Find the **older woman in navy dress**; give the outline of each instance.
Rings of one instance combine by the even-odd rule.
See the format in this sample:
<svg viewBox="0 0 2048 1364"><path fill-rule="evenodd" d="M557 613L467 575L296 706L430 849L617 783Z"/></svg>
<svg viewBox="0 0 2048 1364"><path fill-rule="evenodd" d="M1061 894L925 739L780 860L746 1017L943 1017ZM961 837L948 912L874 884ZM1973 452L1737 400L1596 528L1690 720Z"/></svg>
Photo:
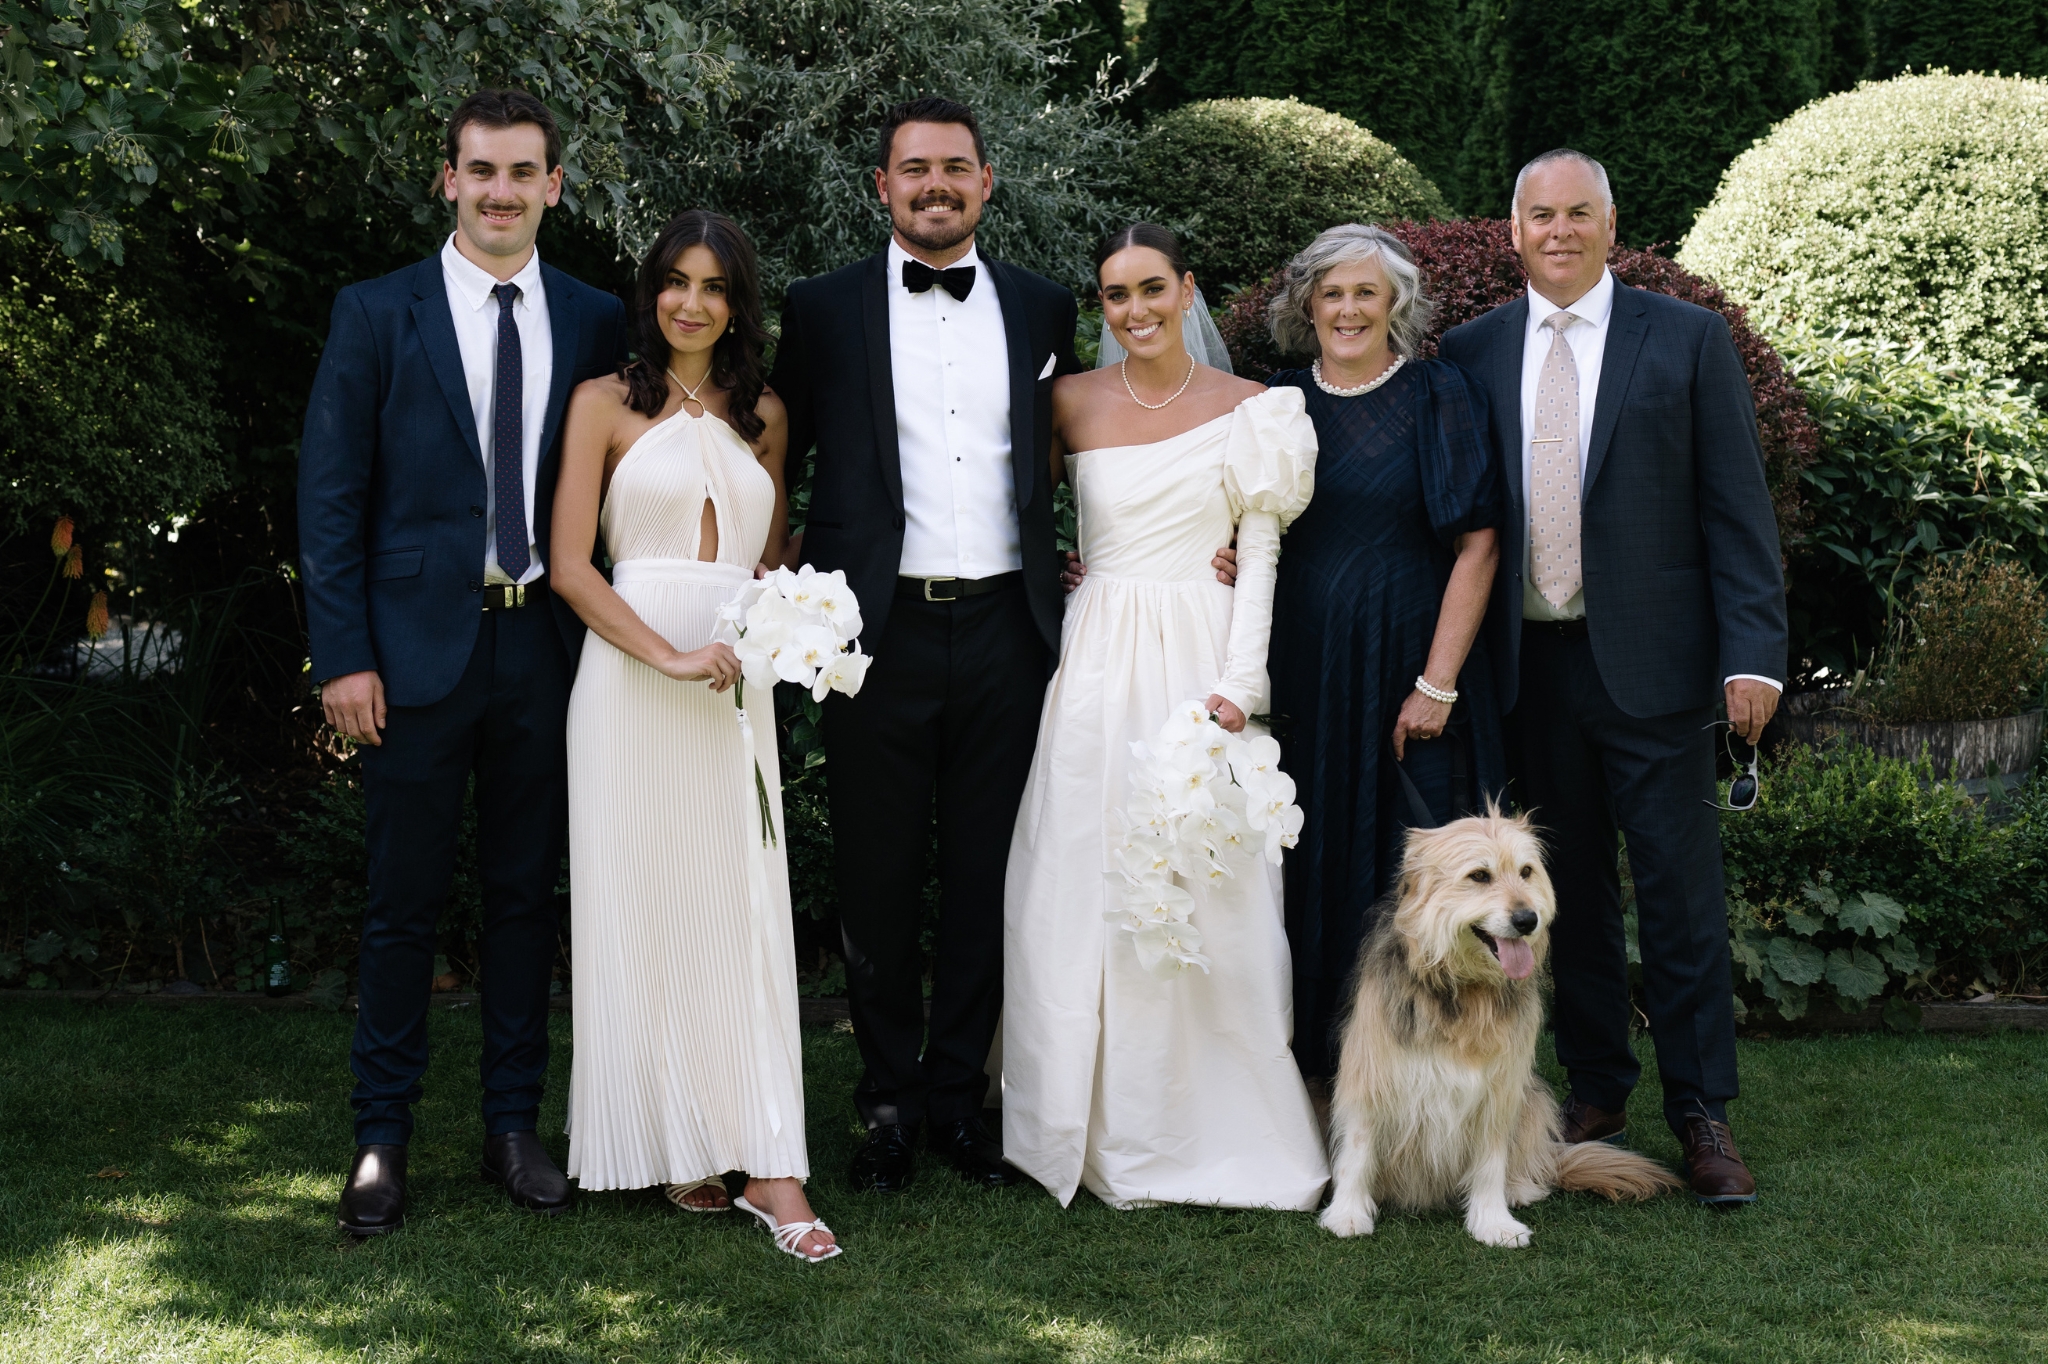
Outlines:
<svg viewBox="0 0 2048 1364"><path fill-rule="evenodd" d="M1404 769L1435 824L1469 812L1505 785L1500 728L1489 652L1479 637L1497 557L1496 530L1504 513L1503 490L1485 439L1486 395L1457 365L1418 356L1429 310L1420 273L1402 242L1378 228L1346 224L1324 233L1290 264L1269 320L1282 351L1319 356L1311 369L1278 372L1268 383L1301 388L1320 441L1315 497L1287 535L1278 568L1270 665L1274 720L1306 819L1299 845L1286 860L1286 922L1294 965L1295 1059L1310 1079L1334 1075L1338 1023L1361 939L1398 871L1404 830L1421 819L1398 774Z"/></svg>

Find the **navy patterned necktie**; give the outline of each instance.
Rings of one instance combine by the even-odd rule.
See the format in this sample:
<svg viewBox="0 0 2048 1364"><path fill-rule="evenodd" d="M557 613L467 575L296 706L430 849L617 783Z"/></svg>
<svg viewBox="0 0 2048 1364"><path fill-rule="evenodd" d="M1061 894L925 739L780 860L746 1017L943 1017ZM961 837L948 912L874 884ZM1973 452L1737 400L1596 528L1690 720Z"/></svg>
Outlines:
<svg viewBox="0 0 2048 1364"><path fill-rule="evenodd" d="M518 582L530 566L529 539L524 502L523 457L523 353L513 308L522 291L512 283L499 283L491 289L500 306L493 394L493 510L498 565L513 582Z"/></svg>

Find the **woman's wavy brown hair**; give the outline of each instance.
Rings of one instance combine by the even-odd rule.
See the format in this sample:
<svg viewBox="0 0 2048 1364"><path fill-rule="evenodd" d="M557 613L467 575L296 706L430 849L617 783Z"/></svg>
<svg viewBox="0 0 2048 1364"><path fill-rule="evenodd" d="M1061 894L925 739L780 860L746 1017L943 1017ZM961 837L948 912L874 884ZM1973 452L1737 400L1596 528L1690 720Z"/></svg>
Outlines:
<svg viewBox="0 0 2048 1364"><path fill-rule="evenodd" d="M650 417L660 414L669 399L671 382L667 372L672 349L657 317L657 302L676 260L691 246L704 245L717 257L725 274L730 321L713 346L710 378L715 387L728 395L729 422L750 443L759 437L765 424L755 409L766 380L762 351L768 336L762 317L756 252L740 227L731 219L706 209L689 209L677 215L662 230L639 267L631 319L635 357L621 368L620 376L629 388L628 407Z"/></svg>

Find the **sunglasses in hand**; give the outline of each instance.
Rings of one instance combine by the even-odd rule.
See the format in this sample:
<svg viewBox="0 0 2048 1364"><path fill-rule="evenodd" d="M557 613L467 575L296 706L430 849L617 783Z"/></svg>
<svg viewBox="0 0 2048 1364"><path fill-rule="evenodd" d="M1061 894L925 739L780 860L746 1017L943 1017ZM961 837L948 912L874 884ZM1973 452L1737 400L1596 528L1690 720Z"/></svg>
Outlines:
<svg viewBox="0 0 2048 1364"><path fill-rule="evenodd" d="M1717 810L1727 813L1741 813L1754 809L1760 800L1759 750L1741 739L1728 721L1716 720L1705 727L1724 729L1724 747L1735 770L1729 786L1726 803L1710 800L1705 802ZM1738 749L1747 749L1747 758L1742 756Z"/></svg>

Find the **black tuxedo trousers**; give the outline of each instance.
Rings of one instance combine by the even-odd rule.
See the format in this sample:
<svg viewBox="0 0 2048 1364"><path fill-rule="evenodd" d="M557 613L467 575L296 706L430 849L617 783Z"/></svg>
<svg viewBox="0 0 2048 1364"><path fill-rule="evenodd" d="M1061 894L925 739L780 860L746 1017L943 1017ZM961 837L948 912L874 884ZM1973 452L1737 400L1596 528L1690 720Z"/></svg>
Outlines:
<svg viewBox="0 0 2048 1364"><path fill-rule="evenodd" d="M852 1021L866 1071L853 1097L867 1126L953 1122L979 1113L988 1088L985 1066L1001 1013L1005 874L1012 833L1035 746L1050 657L1023 590L1017 588L947 603L895 600L862 689L855 697L832 694L826 704L827 777ZM940 891L927 1046L921 932L935 817L938 836Z"/></svg>

